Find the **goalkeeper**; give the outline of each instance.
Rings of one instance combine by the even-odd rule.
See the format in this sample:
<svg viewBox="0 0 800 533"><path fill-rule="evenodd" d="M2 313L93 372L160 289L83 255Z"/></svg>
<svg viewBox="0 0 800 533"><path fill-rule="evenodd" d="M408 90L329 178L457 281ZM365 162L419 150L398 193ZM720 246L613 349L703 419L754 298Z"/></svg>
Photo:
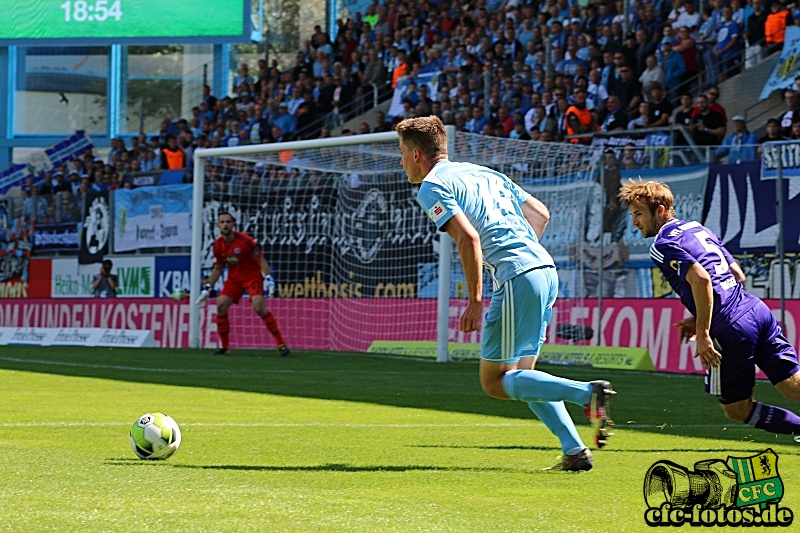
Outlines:
<svg viewBox="0 0 800 533"><path fill-rule="evenodd" d="M269 264L264 258L260 247L251 236L234 230L236 222L231 213L219 212L217 226L221 235L213 243L214 267L209 277L203 280L204 287L197 301L199 307L204 306L210 291L222 273L224 266L228 264L228 276L217 299L217 326L221 347L215 351L213 355L230 355L229 342L230 325L228 315L230 305L238 302L245 291L249 294L252 306L276 341L281 356L287 356L290 352L281 334L274 316L265 306L265 289L269 297L273 295L275 288Z"/></svg>

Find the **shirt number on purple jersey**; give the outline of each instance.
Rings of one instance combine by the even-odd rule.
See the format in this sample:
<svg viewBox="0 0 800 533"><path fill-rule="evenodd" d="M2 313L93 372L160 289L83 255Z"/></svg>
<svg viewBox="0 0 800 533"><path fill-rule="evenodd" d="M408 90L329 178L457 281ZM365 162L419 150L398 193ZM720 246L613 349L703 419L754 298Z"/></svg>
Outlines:
<svg viewBox="0 0 800 533"><path fill-rule="evenodd" d="M729 271L730 269L729 265L719 247L712 242L709 242L710 235L705 231L699 231L693 234L696 237L707 252L715 254L720 258L720 265L714 265L715 272L717 275L721 275Z"/></svg>

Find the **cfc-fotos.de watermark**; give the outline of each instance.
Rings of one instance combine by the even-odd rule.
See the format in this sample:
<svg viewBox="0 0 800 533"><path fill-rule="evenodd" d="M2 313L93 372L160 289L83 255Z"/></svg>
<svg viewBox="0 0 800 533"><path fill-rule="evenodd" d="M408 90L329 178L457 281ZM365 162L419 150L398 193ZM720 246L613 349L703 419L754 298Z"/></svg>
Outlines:
<svg viewBox="0 0 800 533"><path fill-rule="evenodd" d="M725 460L711 459L696 462L692 470L668 460L655 462L648 470L644 479L644 498L647 505L644 517L646 524L653 527L679 527L685 524L696 526L786 527L792 524L794 516L791 509L778 505L784 493L784 486L778 471L778 456L771 448L759 454L747 457L729 457Z"/></svg>

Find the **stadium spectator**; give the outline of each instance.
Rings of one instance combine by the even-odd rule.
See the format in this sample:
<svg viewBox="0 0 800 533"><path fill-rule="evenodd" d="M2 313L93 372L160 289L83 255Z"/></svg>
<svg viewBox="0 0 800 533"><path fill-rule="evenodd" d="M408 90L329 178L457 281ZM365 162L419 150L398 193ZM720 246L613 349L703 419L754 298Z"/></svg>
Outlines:
<svg viewBox="0 0 800 533"><path fill-rule="evenodd" d="M673 46L673 50L681 55L684 61L686 72L682 78L682 82L694 77L697 73L698 69L697 55L698 49L697 45L688 27L681 27L678 31L678 35L679 43Z"/></svg>
<svg viewBox="0 0 800 533"><path fill-rule="evenodd" d="M665 97L663 86L659 83L655 82L650 87L650 94L651 96L648 108L649 115L648 120L648 127L664 127L669 125L669 121L672 113L673 107Z"/></svg>
<svg viewBox="0 0 800 533"><path fill-rule="evenodd" d="M717 59L717 84L726 80L737 72L739 61L739 54L740 34L739 25L732 18L732 11L730 6L726 6L722 8L722 20L718 29L717 40L713 53Z"/></svg>
<svg viewBox="0 0 800 533"><path fill-rule="evenodd" d="M556 129L555 136L556 140L561 141L563 140L567 130L566 112L570 105L568 100L563 92L560 92L555 105L552 110L551 115L556 125Z"/></svg>
<svg viewBox="0 0 800 533"><path fill-rule="evenodd" d="M692 122L686 129L691 132L695 144L706 146L715 146L719 145L725 132L725 123L722 116L710 108L707 95L702 94L696 97L696 103L697 113L693 116Z"/></svg>
<svg viewBox="0 0 800 533"><path fill-rule="evenodd" d="M92 283L93 295L96 298L113 298L117 297L118 280L116 275L112 274L113 262L107 259L102 261L99 273L94 278Z"/></svg>
<svg viewBox="0 0 800 533"><path fill-rule="evenodd" d="M533 109L533 113L530 122L530 127L526 126L528 131L535 130L541 133L547 131L550 135L554 137L556 132L557 126L555 121L552 117L548 115L544 106L540 105Z"/></svg>
<svg viewBox="0 0 800 533"><path fill-rule="evenodd" d="M758 140L759 145L766 142L787 140L788 138L783 133L780 121L774 118L770 118L767 122L765 127L766 131L765 135Z"/></svg>
<svg viewBox="0 0 800 533"><path fill-rule="evenodd" d="M630 66L626 64L621 66L618 70L620 77L613 92L619 97L621 107L626 114L630 116L638 109L638 106L642 99L641 95L642 89L641 83L633 77L632 70Z"/></svg>
<svg viewBox="0 0 800 533"><path fill-rule="evenodd" d="M688 93L684 93L680 98L680 108L678 108L673 120L674 125L686 128L692 123L692 114L694 110L692 94ZM676 135L672 142L677 145L683 145L687 144L683 135L677 134Z"/></svg>
<svg viewBox="0 0 800 533"><path fill-rule="evenodd" d="M178 147L176 136L169 135L167 138L166 145L161 150L161 169L181 169L186 167L185 154L182 149Z"/></svg>
<svg viewBox="0 0 800 533"><path fill-rule="evenodd" d="M668 37L664 37L661 42L662 50L659 59L659 64L664 72L664 86L667 92L670 93L677 89L686 73L686 65L682 55L673 50L672 42L672 38Z"/></svg>
<svg viewBox="0 0 800 533"><path fill-rule="evenodd" d="M792 123L800 119L800 96L797 91L790 89L784 93L784 100L788 109L781 117L781 124L782 132L785 137L789 137L791 134L791 129Z"/></svg>
<svg viewBox="0 0 800 533"><path fill-rule="evenodd" d="M594 118L586 105L587 92L585 88L577 88L574 93L575 99L575 103L566 110L566 133L568 136L577 135L584 133L593 133L598 129ZM591 144L592 136L569 138L569 143Z"/></svg>
<svg viewBox="0 0 800 533"><path fill-rule="evenodd" d="M628 120L626 113L620 107L619 99L615 94L608 97L606 109L603 115L601 115L601 131L608 132L625 130L627 126Z"/></svg>
<svg viewBox="0 0 800 533"><path fill-rule="evenodd" d="M728 163L739 163L743 161L750 161L756 159L756 149L758 142L754 134L748 131L745 117L742 115L737 115L732 118L734 130L723 142L721 146L715 150L715 156L718 158L728 155Z"/></svg>
<svg viewBox="0 0 800 533"><path fill-rule="evenodd" d="M288 102L281 102L278 107L279 109L279 116L273 121L273 128L276 127L280 128L281 132L289 135L293 134L296 128L297 119L288 112Z"/></svg>
<svg viewBox="0 0 800 533"><path fill-rule="evenodd" d="M717 62L714 50L716 39L717 28L714 10L710 7L704 7L701 13L701 17L703 21L698 31L697 41L703 44L700 49L705 70L704 85L713 85L717 83Z"/></svg>
<svg viewBox="0 0 800 533"><path fill-rule="evenodd" d="M649 120L650 115L649 110L649 106L647 102L643 101L639 105L637 117L628 122L627 130L633 130L638 129L647 128L651 127Z"/></svg>
<svg viewBox="0 0 800 533"><path fill-rule="evenodd" d="M651 84L656 83L663 85L665 76L665 72L657 63L656 57L653 55L648 55L645 60L646 67L639 78L639 80L643 88L644 94L644 99L649 102L650 100L650 94Z"/></svg>
<svg viewBox="0 0 800 533"><path fill-rule="evenodd" d="M767 48L766 54L767 56L778 50L782 49L785 38L785 32L787 27L793 24L793 18L791 13L779 0L774 0L770 5L770 14L766 17L765 24L765 41Z"/></svg>
<svg viewBox="0 0 800 533"><path fill-rule="evenodd" d="M392 124L386 120L386 116L385 112L379 110L375 113L375 117L376 125L373 129L373 133L387 132L392 130Z"/></svg>
<svg viewBox="0 0 800 533"><path fill-rule="evenodd" d="M695 8L695 4L693 0L683 0L683 10L672 25L675 29L686 28L689 32L693 32L698 29L701 23L701 19L700 15Z"/></svg>
<svg viewBox="0 0 800 533"><path fill-rule="evenodd" d="M482 134L485 126L489 123L489 119L484 116L483 107L478 105L472 106L472 117L466 124L467 131L474 134Z"/></svg>
<svg viewBox="0 0 800 533"><path fill-rule="evenodd" d="M750 69L760 62L763 56L762 44L765 38L765 26L768 12L763 9L763 0L752 0L753 13L746 19L744 35L747 41L748 45L745 58L745 68Z"/></svg>
<svg viewBox="0 0 800 533"><path fill-rule="evenodd" d="M26 192L27 196L23 202L23 206L22 215L26 222L37 222L45 218L47 214L48 204L47 200L40 195L40 187L37 185L32 185Z"/></svg>

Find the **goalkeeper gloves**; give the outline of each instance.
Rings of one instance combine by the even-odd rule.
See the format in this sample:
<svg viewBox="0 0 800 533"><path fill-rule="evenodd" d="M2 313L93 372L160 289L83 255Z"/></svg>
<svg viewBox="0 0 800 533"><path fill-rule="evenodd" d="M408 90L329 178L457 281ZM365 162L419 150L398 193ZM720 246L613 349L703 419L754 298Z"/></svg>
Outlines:
<svg viewBox="0 0 800 533"><path fill-rule="evenodd" d="M274 279L272 275L268 275L264 277L264 292L267 297L272 298L275 293L276 287Z"/></svg>
<svg viewBox="0 0 800 533"><path fill-rule="evenodd" d="M205 307L207 301L210 295L211 288L210 284L207 283L202 285L202 289L198 297L195 302L197 307L201 309Z"/></svg>

